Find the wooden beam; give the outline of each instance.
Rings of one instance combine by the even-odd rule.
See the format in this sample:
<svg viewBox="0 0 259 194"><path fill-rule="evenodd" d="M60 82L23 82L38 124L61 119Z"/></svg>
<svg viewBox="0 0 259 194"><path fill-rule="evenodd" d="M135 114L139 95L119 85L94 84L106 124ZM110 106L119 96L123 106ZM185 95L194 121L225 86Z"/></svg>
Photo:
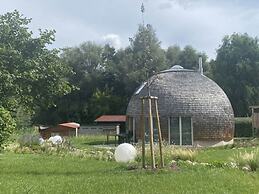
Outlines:
<svg viewBox="0 0 259 194"><path fill-rule="evenodd" d="M149 109L149 119L150 135L150 144L151 160L151 168L154 169L155 169L155 162L154 149L153 134L153 122L152 111L151 106L152 108L151 98L148 99Z"/></svg>
<svg viewBox="0 0 259 194"><path fill-rule="evenodd" d="M160 158L160 163L162 169L164 166L164 162L162 150L162 136L161 131L160 120L158 110L158 106L157 99L154 99L155 105L156 118L157 122L158 132L159 142Z"/></svg>
<svg viewBox="0 0 259 194"><path fill-rule="evenodd" d="M140 118L141 126L142 142L142 167L145 168L146 168L145 161L145 127L144 112L144 108L145 100L143 99L141 99L141 120Z"/></svg>

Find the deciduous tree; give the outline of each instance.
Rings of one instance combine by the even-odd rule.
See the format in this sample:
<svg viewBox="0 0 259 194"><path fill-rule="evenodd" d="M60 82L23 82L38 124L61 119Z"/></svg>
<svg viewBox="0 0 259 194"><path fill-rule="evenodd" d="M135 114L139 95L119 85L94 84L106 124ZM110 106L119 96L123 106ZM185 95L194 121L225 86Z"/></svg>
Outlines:
<svg viewBox="0 0 259 194"><path fill-rule="evenodd" d="M30 111L34 112L40 108L49 107L55 104L57 97L68 94L71 90L71 87L66 78L71 72L70 68L60 60L59 51L55 49L54 50L50 50L46 47L54 41L54 30L40 30L38 37L35 37L28 27L31 20L25 17L16 10L0 16L0 104L9 110L15 111L21 104Z"/></svg>
<svg viewBox="0 0 259 194"><path fill-rule="evenodd" d="M213 76L215 80L223 89L229 97L233 107L236 116L246 116L249 112L249 105L259 104L259 46L258 39L248 36L248 34L239 34L235 33L230 36L225 36L220 47L217 51L217 56L215 62L213 63L212 70Z"/></svg>

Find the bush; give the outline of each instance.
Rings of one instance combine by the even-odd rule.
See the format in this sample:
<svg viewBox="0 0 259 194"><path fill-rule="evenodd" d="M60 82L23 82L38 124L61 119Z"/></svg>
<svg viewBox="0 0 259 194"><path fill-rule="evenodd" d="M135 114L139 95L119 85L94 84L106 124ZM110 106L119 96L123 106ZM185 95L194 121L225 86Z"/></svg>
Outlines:
<svg viewBox="0 0 259 194"><path fill-rule="evenodd" d="M4 146L3 145L12 133L14 131L15 127L15 122L11 115L9 111L6 110L2 107L0 107L0 147Z"/></svg>
<svg viewBox="0 0 259 194"><path fill-rule="evenodd" d="M252 127L252 121L250 117L239 117L235 118L235 131L234 136L237 137L251 137L253 136Z"/></svg>
<svg viewBox="0 0 259 194"><path fill-rule="evenodd" d="M174 160L180 160L187 161L185 160L194 161L197 155L197 151L185 148L174 148L176 149L171 149L171 158Z"/></svg>
<svg viewBox="0 0 259 194"><path fill-rule="evenodd" d="M243 169L244 168L246 168L252 171L256 171L256 170L259 166L259 149L256 150L256 151L241 153L238 154L234 156L233 160L237 163L239 167Z"/></svg>
<svg viewBox="0 0 259 194"><path fill-rule="evenodd" d="M22 135L21 135L18 140L18 144L19 143L21 147L29 147L37 145L39 145L39 141L40 135L38 134L31 134L27 133Z"/></svg>

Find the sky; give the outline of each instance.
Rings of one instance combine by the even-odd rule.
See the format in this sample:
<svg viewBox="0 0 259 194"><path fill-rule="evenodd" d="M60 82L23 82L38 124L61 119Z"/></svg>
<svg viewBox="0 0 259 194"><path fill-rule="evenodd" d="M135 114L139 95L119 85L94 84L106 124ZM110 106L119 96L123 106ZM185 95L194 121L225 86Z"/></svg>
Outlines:
<svg viewBox="0 0 259 194"><path fill-rule="evenodd" d="M211 58L215 58L216 54L216 49L220 46L222 38L226 35L230 35L234 33L248 33L251 37L259 36L259 1L255 0L171 0L70 0L0 0L0 15L17 9L21 13L28 18L33 18L29 28L37 35L39 28L44 29L56 29L56 39L51 48L60 48L77 46L86 41L93 41L99 44L109 43L117 49L125 47L129 45L129 38L134 36L138 28L138 24L142 23L142 19L140 9L141 3L144 2L145 10L144 17L145 23L151 24L156 31L157 36L160 41L163 48L173 45L177 45L182 48L187 45L191 45L200 52L205 52Z"/></svg>

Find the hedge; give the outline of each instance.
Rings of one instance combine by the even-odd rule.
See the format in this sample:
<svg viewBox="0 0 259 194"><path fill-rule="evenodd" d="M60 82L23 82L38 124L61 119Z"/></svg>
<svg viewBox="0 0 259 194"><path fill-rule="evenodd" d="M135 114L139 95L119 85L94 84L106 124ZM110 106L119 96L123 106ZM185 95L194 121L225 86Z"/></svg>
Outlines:
<svg viewBox="0 0 259 194"><path fill-rule="evenodd" d="M252 119L249 117L236 117L235 120L235 130L234 137L251 137L253 136L252 123Z"/></svg>

